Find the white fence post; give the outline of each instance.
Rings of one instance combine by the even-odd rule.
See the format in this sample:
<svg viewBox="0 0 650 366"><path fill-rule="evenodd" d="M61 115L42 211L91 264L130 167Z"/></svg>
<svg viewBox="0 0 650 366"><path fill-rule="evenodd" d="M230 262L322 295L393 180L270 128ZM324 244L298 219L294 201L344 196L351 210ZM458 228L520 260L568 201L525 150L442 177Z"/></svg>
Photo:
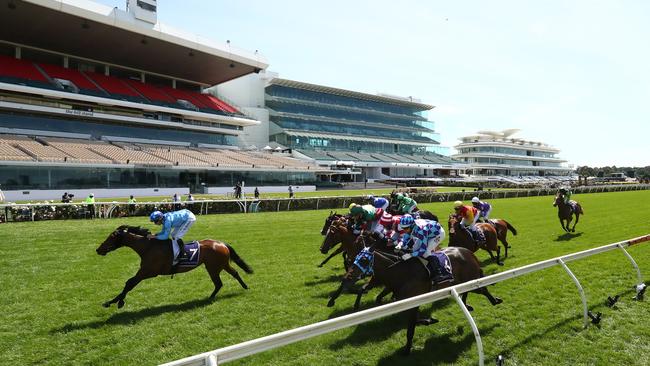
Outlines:
<svg viewBox="0 0 650 366"><path fill-rule="evenodd" d="M643 278L641 274L640 270L637 264L632 257L623 246L619 243L617 246L622 250L628 259L629 259L637 273L637 277L638 281L637 285L642 285L643 283Z"/></svg>
<svg viewBox="0 0 650 366"><path fill-rule="evenodd" d="M458 293L454 287L451 291L453 297L455 298L460 307L470 324L476 340L479 357L479 366L484 366L484 356L483 351L482 342L479 331L475 322L469 311L466 307Z"/></svg>
<svg viewBox="0 0 650 366"><path fill-rule="evenodd" d="M579 281L568 267L564 261L561 258L557 260L569 275L577 287L582 300L583 306L583 312L584 328L588 328L588 310L586 296L582 287Z"/></svg>
<svg viewBox="0 0 650 366"><path fill-rule="evenodd" d="M218 366L218 361L217 356L213 353L207 356L206 361L207 366Z"/></svg>

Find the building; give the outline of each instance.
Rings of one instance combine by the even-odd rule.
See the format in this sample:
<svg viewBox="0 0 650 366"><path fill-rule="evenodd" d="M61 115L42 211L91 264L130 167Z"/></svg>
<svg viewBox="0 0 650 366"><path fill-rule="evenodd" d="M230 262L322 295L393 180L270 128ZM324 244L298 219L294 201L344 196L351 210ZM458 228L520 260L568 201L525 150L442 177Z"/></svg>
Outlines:
<svg viewBox="0 0 650 366"><path fill-rule="evenodd" d="M257 145L269 143L291 150L296 157L314 161L332 171L321 174L321 178L361 181L365 179L381 179L393 177L428 177L454 175L465 166L443 155L448 150L440 145L434 122L429 120L425 113L434 107L416 99L364 93L280 78L276 73L262 72L219 85L215 92L220 98L232 101L261 121L260 125L244 127L243 145L250 144Z"/></svg>
<svg viewBox="0 0 650 366"><path fill-rule="evenodd" d="M499 132L487 131L481 131L474 135L460 138L461 143L454 147L459 151L453 157L468 164L467 173L472 175L509 176L568 176L574 171L563 164L567 161L558 157L560 150L545 143L529 141L512 136L520 130L510 129Z"/></svg>
<svg viewBox="0 0 650 366"><path fill-rule="evenodd" d="M261 54L238 49L228 42L216 42L189 35L157 22L155 0L128 1L126 11L83 0L26 0L8 2L0 13L1 32L0 37L0 182L9 200L33 198L32 191L48 191L51 197L59 197L63 190L92 189L98 196L140 194L137 188L149 189L148 193L160 195L169 192L199 191L203 187L232 187L235 182L245 181L247 185L293 185L316 182L315 166L284 155L237 149L244 127L260 126L260 120L210 93L209 87L250 74L262 72L269 65Z"/></svg>

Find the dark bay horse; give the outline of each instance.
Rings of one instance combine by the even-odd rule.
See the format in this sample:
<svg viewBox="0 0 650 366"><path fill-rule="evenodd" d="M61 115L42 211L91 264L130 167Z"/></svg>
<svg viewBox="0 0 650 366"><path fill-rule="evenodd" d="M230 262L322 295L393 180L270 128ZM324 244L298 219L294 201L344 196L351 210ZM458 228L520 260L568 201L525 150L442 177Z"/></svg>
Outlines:
<svg viewBox="0 0 650 366"><path fill-rule="evenodd" d="M356 241L357 237L352 231L348 219L344 216L332 221L327 231L320 249L322 254L327 254L329 250L341 242L341 246L339 247L318 266L321 267L331 258L339 253L343 252L344 260L344 266L347 271L350 262L362 248Z"/></svg>
<svg viewBox="0 0 650 366"><path fill-rule="evenodd" d="M367 274L372 273L372 279L357 292L357 302L364 292L378 285L386 286L386 291L392 291L395 295L396 299L400 300L483 277L483 273L477 258L470 250L460 247L448 247L443 250L451 262L454 280L443 284L433 285L428 272L418 258L412 258L404 262L397 256L367 247L359 254L358 259L350 268L346 274L340 286L331 296L328 306L333 306L335 300L338 296ZM416 325L429 325L438 321L431 318L418 318L418 307L408 310L407 341L402 351L405 355L410 353L413 338ZM492 296L486 286L472 291L486 296L492 305L501 304L502 300ZM474 309L466 303L468 292L462 294L462 300L469 311Z"/></svg>
<svg viewBox="0 0 650 366"><path fill-rule="evenodd" d="M476 223L477 229L482 231L485 237L485 243L478 245L476 243L468 231L460 227L460 220L456 214L450 214L448 222L449 246L463 247L475 252L479 249L483 249L487 251L492 259L495 260L498 265L503 265L500 259L500 247L497 241L497 232L494 226L488 223ZM495 258L493 251L497 252Z"/></svg>
<svg viewBox="0 0 650 366"><path fill-rule="evenodd" d="M98 254L104 256L109 252L124 246L131 248L140 256L140 267L137 273L126 281L123 291L110 301L103 303L104 308L116 302L118 308L124 307L124 300L128 292L138 285L142 280L160 275L171 275L175 273L186 272L204 264L215 286L210 298L214 298L223 285L219 273L224 270L234 277L244 289L249 289L236 270L230 266L230 260L233 261L247 273L253 273L252 269L244 262L230 245L211 239L199 240L200 252L197 267L178 267L174 272L172 264L172 249L170 240L164 240L148 239L149 230L144 228L122 225L111 233L108 237L96 250Z"/></svg>
<svg viewBox="0 0 650 366"><path fill-rule="evenodd" d="M563 194L558 193L555 198L553 206L558 206L558 217L562 227L566 232L575 232L575 227L579 221L580 214L584 214L583 210L581 206L578 202L574 201L575 205L575 208L570 204L565 203ZM569 227L575 213L575 222L572 228Z"/></svg>
<svg viewBox="0 0 650 366"><path fill-rule="evenodd" d="M334 221L339 219L344 216L331 211L329 216L325 220L324 226L321 230L321 235L326 236L330 227ZM343 253L344 264L346 261L346 254L341 246L334 251L324 260L317 267L322 267L326 263L332 258L338 254ZM335 243L331 244L329 248L328 247L324 253L321 248L321 253L325 254L333 247L339 243Z"/></svg>

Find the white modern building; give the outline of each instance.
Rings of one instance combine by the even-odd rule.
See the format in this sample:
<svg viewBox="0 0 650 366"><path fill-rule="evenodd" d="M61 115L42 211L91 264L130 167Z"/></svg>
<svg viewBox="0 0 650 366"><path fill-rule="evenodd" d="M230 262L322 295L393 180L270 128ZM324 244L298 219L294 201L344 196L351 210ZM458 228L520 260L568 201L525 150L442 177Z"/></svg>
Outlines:
<svg viewBox="0 0 650 366"><path fill-rule="evenodd" d="M467 163L467 174L479 175L528 176L561 176L570 175L573 169L565 165L566 161L558 157L560 150L545 143L526 140L512 136L521 130L515 129L510 129L502 131L479 131L477 134L460 138L461 143L454 147L459 151L452 157Z"/></svg>

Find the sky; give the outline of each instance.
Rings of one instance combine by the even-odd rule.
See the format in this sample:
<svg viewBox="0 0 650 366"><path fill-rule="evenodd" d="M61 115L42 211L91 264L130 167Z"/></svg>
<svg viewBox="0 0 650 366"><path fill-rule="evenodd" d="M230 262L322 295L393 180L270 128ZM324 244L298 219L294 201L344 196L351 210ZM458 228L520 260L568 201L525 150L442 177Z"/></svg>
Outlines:
<svg viewBox="0 0 650 366"><path fill-rule="evenodd" d="M429 114L442 138L442 145L453 147L460 137L486 130L522 129L515 137L546 143L561 149L560 157L577 166L650 166L649 123L650 85L650 1L620 0L548 1L493 0L489 1L341 0L316 1L290 0L263 1L259 0L158 0L158 18L163 23L217 41L230 40L233 46L262 53L270 63L269 69L284 78L363 92L415 97L435 107ZM125 9L125 1L96 0L104 4Z"/></svg>

